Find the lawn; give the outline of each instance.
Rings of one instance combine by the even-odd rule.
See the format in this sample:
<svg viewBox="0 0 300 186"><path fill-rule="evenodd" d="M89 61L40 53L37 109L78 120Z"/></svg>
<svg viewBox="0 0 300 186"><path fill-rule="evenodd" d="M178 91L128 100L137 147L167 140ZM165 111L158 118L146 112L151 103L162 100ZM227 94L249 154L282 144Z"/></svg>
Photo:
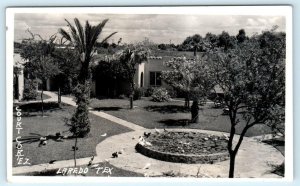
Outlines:
<svg viewBox="0 0 300 186"><path fill-rule="evenodd" d="M66 125L64 125L64 118L70 118L75 108L64 104L62 104L61 108L58 108L56 103L46 103L44 107L45 109L45 117L42 117L40 110L39 103L33 103L22 106L22 129L19 135L23 138L30 136L37 135L45 136L50 135L55 135L58 131L63 135L71 136ZM78 145L79 149L77 152L77 158L89 157L96 154L95 149L96 145L108 137L122 133L132 131L130 129L107 120L94 115L90 113L91 131L88 137L78 139ZM39 142L25 143L23 145L24 155L29 158L32 165L50 162L52 160L67 160L73 158L72 146L74 145L74 139L66 139L62 142L58 142L54 140L48 140L47 145L39 147ZM13 142L13 166L18 166L15 156L18 150L15 148L16 142ZM17 138L17 130L15 129L16 121L16 113L14 113L13 122L13 139ZM100 135L106 133L108 134L105 138Z"/></svg>
<svg viewBox="0 0 300 186"><path fill-rule="evenodd" d="M120 118L134 123L149 129L158 128L176 128L180 127L219 131L226 132L230 132L230 126L229 117L225 115L222 115L222 109L218 109L212 108L213 104L207 104L201 107L199 114L199 123L193 124L189 124L188 122L191 118L189 109L184 108L184 101L174 101L160 103L151 101L150 98L143 97L141 100L134 101L135 108L132 110L129 109L129 101L125 99L92 99L90 105L93 109L102 111ZM254 136L263 134L270 133L269 127L262 125L258 125L248 130L246 136ZM245 123L241 122L236 128L236 133L240 134Z"/></svg>

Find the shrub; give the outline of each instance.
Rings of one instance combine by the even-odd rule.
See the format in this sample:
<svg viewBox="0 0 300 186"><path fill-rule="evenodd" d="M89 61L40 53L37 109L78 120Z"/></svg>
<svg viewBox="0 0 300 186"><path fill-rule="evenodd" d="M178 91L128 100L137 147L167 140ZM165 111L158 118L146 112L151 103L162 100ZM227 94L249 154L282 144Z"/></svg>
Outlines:
<svg viewBox="0 0 300 186"><path fill-rule="evenodd" d="M117 97L120 99L127 99L129 97L124 94L122 94Z"/></svg>
<svg viewBox="0 0 300 186"><path fill-rule="evenodd" d="M97 98L91 98L89 102L89 106L93 108L96 108L100 106L102 104L100 102L102 101Z"/></svg>
<svg viewBox="0 0 300 186"><path fill-rule="evenodd" d="M168 94L169 94L171 98L177 98L177 91L173 89L168 89Z"/></svg>
<svg viewBox="0 0 300 186"><path fill-rule="evenodd" d="M38 95L37 88L37 82L34 80L29 79L25 79L24 87L23 96L23 100L35 100Z"/></svg>
<svg viewBox="0 0 300 186"><path fill-rule="evenodd" d="M138 100L141 99L141 98L144 94L144 90L141 88L135 88L133 98L134 100Z"/></svg>
<svg viewBox="0 0 300 186"><path fill-rule="evenodd" d="M152 96L153 92L154 92L155 88L151 87L149 89L148 87L146 91L145 92L145 96L148 97Z"/></svg>
<svg viewBox="0 0 300 186"><path fill-rule="evenodd" d="M158 102L162 102L169 101L170 99L170 97L167 90L164 88L156 88L158 89L154 89L154 91L151 97L152 97L152 101Z"/></svg>

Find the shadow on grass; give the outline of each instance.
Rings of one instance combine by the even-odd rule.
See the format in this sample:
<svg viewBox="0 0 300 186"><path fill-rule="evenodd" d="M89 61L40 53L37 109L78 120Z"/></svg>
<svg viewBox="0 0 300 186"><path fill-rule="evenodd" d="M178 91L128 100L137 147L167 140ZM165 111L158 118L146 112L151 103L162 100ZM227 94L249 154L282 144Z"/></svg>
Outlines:
<svg viewBox="0 0 300 186"><path fill-rule="evenodd" d="M20 110L21 108L22 112L37 112L42 111L42 103L40 102L36 102L32 103L22 103L18 105L14 105L14 113L16 110L15 111L16 106L20 106L19 107ZM57 102L45 102L43 105L44 112L45 111L52 111L56 110L61 109L61 108Z"/></svg>
<svg viewBox="0 0 300 186"><path fill-rule="evenodd" d="M190 120L188 119L180 119L176 120L172 119L168 119L166 120L162 120L158 122L161 123L162 123L168 126L186 126L190 124Z"/></svg>
<svg viewBox="0 0 300 186"><path fill-rule="evenodd" d="M164 114L167 113L186 113L190 112L190 109L186 107L182 106L174 105L164 105L160 106L148 106L144 107L147 111L154 112L159 112Z"/></svg>
<svg viewBox="0 0 300 186"><path fill-rule="evenodd" d="M50 134L51 135L44 136L40 134L36 133L28 133L31 135L27 136L24 136L21 138L17 140L22 144L29 144L37 142L40 142L41 140L41 138L46 138L45 141L50 140L52 140L56 142L63 142L62 138L65 136L62 136L59 132L54 135ZM65 140L69 139L73 139L75 137L71 136L67 136L67 137L63 139ZM17 142L14 138L13 142Z"/></svg>
<svg viewBox="0 0 300 186"><path fill-rule="evenodd" d="M94 108L93 110L100 111L118 111L123 108L119 107L96 107L98 108Z"/></svg>

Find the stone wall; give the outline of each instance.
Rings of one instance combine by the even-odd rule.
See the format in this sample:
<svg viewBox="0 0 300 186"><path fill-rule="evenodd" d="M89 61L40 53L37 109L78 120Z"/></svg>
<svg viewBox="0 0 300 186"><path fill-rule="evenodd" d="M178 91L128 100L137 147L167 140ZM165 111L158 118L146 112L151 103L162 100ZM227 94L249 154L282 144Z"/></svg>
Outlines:
<svg viewBox="0 0 300 186"><path fill-rule="evenodd" d="M147 148L147 146L144 146L138 143L135 148L140 153L146 156L156 159L164 161L182 163L192 164L196 163L207 164L212 164L216 162L224 161L228 159L229 159L229 155L227 152L223 153L217 153L206 155L200 155L182 154L168 153L156 151L152 149Z"/></svg>

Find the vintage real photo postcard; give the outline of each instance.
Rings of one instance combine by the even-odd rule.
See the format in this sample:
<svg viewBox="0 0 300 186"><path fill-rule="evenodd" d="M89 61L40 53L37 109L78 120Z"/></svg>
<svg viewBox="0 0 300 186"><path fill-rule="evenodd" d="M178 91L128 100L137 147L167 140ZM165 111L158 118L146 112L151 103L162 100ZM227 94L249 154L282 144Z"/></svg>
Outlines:
<svg viewBox="0 0 300 186"><path fill-rule="evenodd" d="M7 32L7 90L7 174L9 182L68 182L109 181L107 182L156 180L173 181L209 181L260 180L285 181L293 179L293 162L292 53L292 7L286 6L180 6L178 7L61 7L7 8L6 16Z"/></svg>

